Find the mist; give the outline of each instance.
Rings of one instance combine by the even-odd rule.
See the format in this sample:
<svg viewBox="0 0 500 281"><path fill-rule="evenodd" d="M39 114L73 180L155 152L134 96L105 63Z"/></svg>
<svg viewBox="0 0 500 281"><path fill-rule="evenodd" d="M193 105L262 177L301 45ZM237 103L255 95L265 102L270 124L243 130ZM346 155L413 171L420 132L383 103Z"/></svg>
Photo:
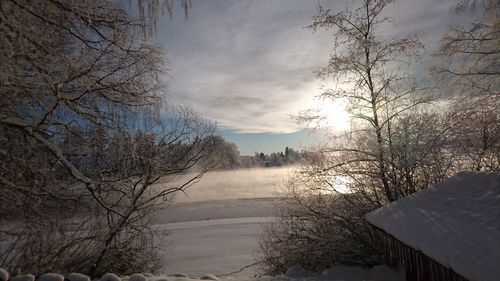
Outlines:
<svg viewBox="0 0 500 281"><path fill-rule="evenodd" d="M181 203L220 200L239 199L264 198L279 196L280 188L291 173L297 169L295 166L289 167L263 168L256 168L232 170L214 171L206 173L196 184L186 189L184 193L175 193L174 203ZM182 182L182 179L172 183Z"/></svg>

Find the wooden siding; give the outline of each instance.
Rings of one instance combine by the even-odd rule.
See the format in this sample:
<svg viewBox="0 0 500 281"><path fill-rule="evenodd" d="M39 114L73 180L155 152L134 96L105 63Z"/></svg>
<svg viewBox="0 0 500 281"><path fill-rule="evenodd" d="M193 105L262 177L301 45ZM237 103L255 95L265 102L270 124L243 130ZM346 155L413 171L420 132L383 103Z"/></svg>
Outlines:
<svg viewBox="0 0 500 281"><path fill-rule="evenodd" d="M451 269L437 262L420 251L413 248L405 244L381 229L373 226L375 236L381 243L387 264L393 267L404 268L407 281L469 281Z"/></svg>

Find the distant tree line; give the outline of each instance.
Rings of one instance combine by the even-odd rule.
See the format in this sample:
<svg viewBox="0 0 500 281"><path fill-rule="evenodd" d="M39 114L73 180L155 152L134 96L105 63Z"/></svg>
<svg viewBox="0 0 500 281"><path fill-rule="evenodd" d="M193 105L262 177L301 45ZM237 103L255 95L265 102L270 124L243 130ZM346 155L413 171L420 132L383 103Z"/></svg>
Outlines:
<svg viewBox="0 0 500 281"><path fill-rule="evenodd" d="M286 147L285 148L284 152L274 152L270 154L267 154L255 152L255 154L252 158L256 163L256 165L266 167L277 167L281 166L302 164L306 162L307 157L305 151L296 151L292 148Z"/></svg>
<svg viewBox="0 0 500 281"><path fill-rule="evenodd" d="M277 167L291 165L296 165L304 163L307 161L307 155L305 151L296 151L292 148L286 147L284 151L267 154L257 152L252 156L242 156L239 151L237 145L231 142L226 141L222 136L214 136L216 135L210 137L213 147L213 151L210 158L203 160L212 163L216 163L216 169L227 170L245 168L270 167Z"/></svg>

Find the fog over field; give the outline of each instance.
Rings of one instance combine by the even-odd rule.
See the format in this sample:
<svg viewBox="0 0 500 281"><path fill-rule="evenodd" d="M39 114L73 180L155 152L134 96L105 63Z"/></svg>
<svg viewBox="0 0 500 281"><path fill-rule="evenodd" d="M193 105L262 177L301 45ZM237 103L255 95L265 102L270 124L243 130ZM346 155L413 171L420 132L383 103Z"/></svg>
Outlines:
<svg viewBox="0 0 500 281"><path fill-rule="evenodd" d="M176 193L175 203L188 202L193 202L217 200L255 198L276 197L280 189L280 186L290 173L294 171L297 167L281 167L277 168L257 168L222 171L215 171L207 173L201 178L199 182L188 188L185 193Z"/></svg>
<svg viewBox="0 0 500 281"><path fill-rule="evenodd" d="M155 221L155 225L168 231L169 250L163 255L162 268L163 272L181 272L196 276L200 276L208 272L219 275L227 274L255 263L255 255L263 224L271 221L274 216L274 204L285 180L298 167L281 167L277 168L257 168L207 172L199 182L188 188L185 193L177 193L173 204L159 213ZM247 276L251 276L258 271L254 265L232 277L241 279ZM164 183L162 187L167 188L171 185ZM219 264L215 269L213 264ZM177 180L182 183L182 178Z"/></svg>

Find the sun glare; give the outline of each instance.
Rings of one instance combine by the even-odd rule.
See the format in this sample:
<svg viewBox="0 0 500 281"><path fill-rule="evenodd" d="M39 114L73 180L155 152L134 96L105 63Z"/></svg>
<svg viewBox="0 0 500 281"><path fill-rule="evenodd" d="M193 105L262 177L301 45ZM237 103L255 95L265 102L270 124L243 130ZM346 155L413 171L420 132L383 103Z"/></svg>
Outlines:
<svg viewBox="0 0 500 281"><path fill-rule="evenodd" d="M334 101L330 100L315 100L315 108L318 112L323 118L319 123L320 127L327 128L337 131L342 131L348 129L350 125L350 118L349 114L346 109L347 105L347 101L339 100L339 99Z"/></svg>
<svg viewBox="0 0 500 281"><path fill-rule="evenodd" d="M331 185L325 186L325 188L319 193L326 194L348 194L353 192L354 191L349 188L349 183L351 182L349 178L345 176L333 176L328 180L330 184Z"/></svg>

